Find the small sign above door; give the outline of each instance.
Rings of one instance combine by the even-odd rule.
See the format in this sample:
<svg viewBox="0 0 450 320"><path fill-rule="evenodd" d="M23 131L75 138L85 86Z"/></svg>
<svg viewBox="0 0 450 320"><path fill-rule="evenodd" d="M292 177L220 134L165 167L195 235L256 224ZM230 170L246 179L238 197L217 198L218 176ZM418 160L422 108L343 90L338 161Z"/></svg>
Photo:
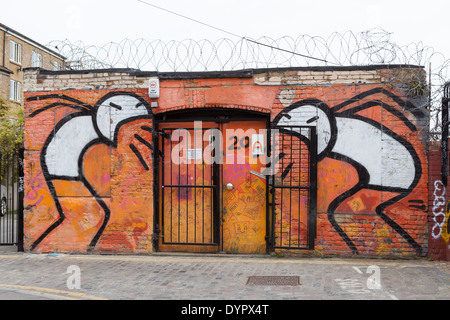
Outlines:
<svg viewBox="0 0 450 320"><path fill-rule="evenodd" d="M252 137L252 155L258 156L259 155L263 155L265 150L265 142L264 144L265 139L265 135L263 134L253 134Z"/></svg>

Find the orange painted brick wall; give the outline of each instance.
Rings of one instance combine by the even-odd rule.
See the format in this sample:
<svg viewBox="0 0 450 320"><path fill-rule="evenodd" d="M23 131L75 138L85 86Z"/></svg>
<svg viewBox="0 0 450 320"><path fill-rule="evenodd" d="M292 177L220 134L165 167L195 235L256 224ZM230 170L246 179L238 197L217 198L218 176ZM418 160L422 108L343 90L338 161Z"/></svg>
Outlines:
<svg viewBox="0 0 450 320"><path fill-rule="evenodd" d="M317 172L317 226L314 252L318 254L397 256L426 255L428 248L428 226L427 222L428 184L427 133L428 117L423 108L408 101L404 92L381 83L358 83L306 85L260 83L256 86L253 78L161 79L160 99L148 99L147 90L127 84L127 88L120 88L120 80L113 89L63 89L54 81L51 88L26 92L25 233L25 250L40 252L89 252L146 253L152 252L153 218L153 172L152 119L157 115L176 110L190 110L199 115L213 108L250 110L268 114L273 124L282 128L291 125L311 125L317 127L318 137ZM290 221L298 230L302 230L300 221ZM150 108L151 102L158 102L158 108ZM104 118L107 112L115 115ZM106 103L109 111L101 108Z"/></svg>

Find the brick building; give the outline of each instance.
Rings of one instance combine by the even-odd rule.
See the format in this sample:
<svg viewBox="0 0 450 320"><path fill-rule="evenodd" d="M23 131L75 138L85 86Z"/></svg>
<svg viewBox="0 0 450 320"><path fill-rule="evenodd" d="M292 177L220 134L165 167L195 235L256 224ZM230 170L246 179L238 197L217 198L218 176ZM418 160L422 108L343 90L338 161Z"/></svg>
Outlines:
<svg viewBox="0 0 450 320"><path fill-rule="evenodd" d="M25 250L36 252L98 252L144 254L159 251L217 252L259 254L274 252L294 254L392 256L425 256L428 252L428 136L429 116L424 98L407 96L408 80L405 74L426 75L422 67L404 65L386 66L366 67L329 67L249 70L221 72L179 73L145 72L131 70L51 71L34 68L25 70L26 125L25 140ZM392 86L392 79L401 72L403 83Z"/></svg>
<svg viewBox="0 0 450 320"><path fill-rule="evenodd" d="M0 96L9 101L23 105L23 68L38 67L50 70L60 70L64 68L64 57L24 35L0 23Z"/></svg>

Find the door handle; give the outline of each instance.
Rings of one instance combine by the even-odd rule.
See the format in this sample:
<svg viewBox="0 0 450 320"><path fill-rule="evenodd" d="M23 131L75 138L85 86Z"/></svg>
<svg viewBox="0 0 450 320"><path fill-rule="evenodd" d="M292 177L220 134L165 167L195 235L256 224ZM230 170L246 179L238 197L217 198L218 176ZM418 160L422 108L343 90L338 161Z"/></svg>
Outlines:
<svg viewBox="0 0 450 320"><path fill-rule="evenodd" d="M234 189L234 185L232 183L228 183L226 186L226 189L230 191Z"/></svg>

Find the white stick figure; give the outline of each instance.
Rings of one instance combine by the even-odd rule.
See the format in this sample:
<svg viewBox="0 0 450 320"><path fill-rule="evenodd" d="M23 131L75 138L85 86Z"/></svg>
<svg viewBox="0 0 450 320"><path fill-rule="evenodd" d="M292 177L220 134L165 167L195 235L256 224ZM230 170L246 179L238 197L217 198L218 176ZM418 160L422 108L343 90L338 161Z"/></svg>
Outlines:
<svg viewBox="0 0 450 320"><path fill-rule="evenodd" d="M392 107L378 100L370 100L357 106L339 113L340 107L332 109L320 100L309 99L295 103L281 112L274 120L276 126L282 133L296 136L302 139L311 139L304 136L299 126L317 126L317 144L318 162L326 157L346 162L354 166L359 176L359 182L355 186L332 201L328 209L329 221L354 253L358 253L356 246L334 219L334 212L344 200L354 195L362 189L367 189L400 193L400 195L380 204L376 209L377 214L415 249L421 252L421 246L400 226L383 212L387 207L407 196L417 185L422 173L420 160L413 146L405 139L388 128L373 120L356 114L356 112L376 106L380 106L396 116L407 126L414 130L414 125L402 114Z"/></svg>
<svg viewBox="0 0 450 320"><path fill-rule="evenodd" d="M55 229L66 219L53 184L52 180L81 181L105 212L105 217L102 225L90 244L89 248L94 249L109 220L110 210L103 200L99 197L84 175L82 167L83 158L89 148L97 144L106 144L117 148L118 132L123 125L137 119L151 118L152 114L150 106L146 100L136 94L125 92L111 92L98 101L95 106L91 106L69 97L64 96L50 95L42 97L33 97L27 101L50 99L60 99L66 102L58 102L37 110L29 116L34 117L43 112L55 107L70 107L79 111L63 118L54 128L45 143L41 153L41 166L48 186L58 211L59 217L33 244L31 248L33 250ZM152 147L149 143L145 145Z"/></svg>

